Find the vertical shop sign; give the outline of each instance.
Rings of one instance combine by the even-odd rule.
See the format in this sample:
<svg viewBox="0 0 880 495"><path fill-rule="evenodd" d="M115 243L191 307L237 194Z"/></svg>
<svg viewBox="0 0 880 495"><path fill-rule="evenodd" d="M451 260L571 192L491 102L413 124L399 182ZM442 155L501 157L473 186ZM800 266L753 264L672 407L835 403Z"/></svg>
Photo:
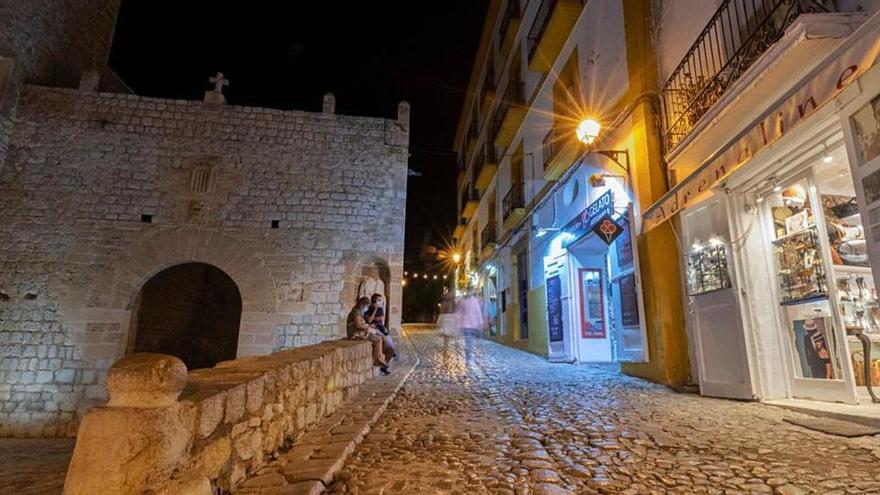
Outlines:
<svg viewBox="0 0 880 495"><path fill-rule="evenodd" d="M547 295L547 309L549 332L549 340L553 342L563 341L562 305L561 298L561 283L559 275L555 275L547 279L546 285Z"/></svg>

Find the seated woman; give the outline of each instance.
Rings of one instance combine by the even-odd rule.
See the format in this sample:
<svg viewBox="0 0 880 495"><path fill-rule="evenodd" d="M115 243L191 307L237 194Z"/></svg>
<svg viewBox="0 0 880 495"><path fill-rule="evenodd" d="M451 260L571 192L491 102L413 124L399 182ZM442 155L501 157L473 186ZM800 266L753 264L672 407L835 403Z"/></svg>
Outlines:
<svg viewBox="0 0 880 495"><path fill-rule="evenodd" d="M375 326L380 333L384 336L384 352L385 356L388 361L396 356L394 344L389 331L385 325L385 317L383 296L378 293L374 293L371 297L371 303L365 314L365 320L367 324Z"/></svg>
<svg viewBox="0 0 880 495"><path fill-rule="evenodd" d="M349 313L347 320L347 338L353 340L370 340L372 347L372 353L375 366L379 366L383 374L387 375L390 373L383 350L384 339L379 333L377 329L367 324L364 318L364 314L370 306L370 299L365 297L361 297Z"/></svg>

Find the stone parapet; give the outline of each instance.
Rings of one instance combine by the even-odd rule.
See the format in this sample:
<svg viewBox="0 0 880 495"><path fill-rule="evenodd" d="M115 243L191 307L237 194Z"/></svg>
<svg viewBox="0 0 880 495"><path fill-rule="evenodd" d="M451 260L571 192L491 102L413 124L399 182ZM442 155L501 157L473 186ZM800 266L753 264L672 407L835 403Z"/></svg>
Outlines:
<svg viewBox="0 0 880 495"><path fill-rule="evenodd" d="M272 460L280 450L302 436L318 420L335 412L345 400L358 392L360 385L374 375L369 343L342 340L325 342L315 345L223 362L212 368L192 371L183 378L181 369L169 355L132 355L118 361L108 372L109 405L92 408L83 419L63 492L70 495L104 493L124 494L147 493L175 493L210 494L215 487L228 491ZM140 394L137 382L144 384Z"/></svg>

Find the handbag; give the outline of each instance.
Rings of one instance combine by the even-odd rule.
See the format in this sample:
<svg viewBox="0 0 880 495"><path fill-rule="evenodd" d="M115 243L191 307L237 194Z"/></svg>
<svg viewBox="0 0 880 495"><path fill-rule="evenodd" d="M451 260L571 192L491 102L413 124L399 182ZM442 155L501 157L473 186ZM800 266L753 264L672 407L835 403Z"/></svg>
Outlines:
<svg viewBox="0 0 880 495"><path fill-rule="evenodd" d="M855 198L853 198L848 202L844 203L831 207L832 211L837 218L843 218L854 215L858 212L858 206Z"/></svg>

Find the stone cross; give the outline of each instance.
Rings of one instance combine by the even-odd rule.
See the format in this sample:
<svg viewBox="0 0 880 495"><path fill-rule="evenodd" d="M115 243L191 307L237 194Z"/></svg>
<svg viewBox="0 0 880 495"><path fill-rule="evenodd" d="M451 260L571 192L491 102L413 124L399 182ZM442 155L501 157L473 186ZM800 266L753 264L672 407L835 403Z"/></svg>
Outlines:
<svg viewBox="0 0 880 495"><path fill-rule="evenodd" d="M206 103L219 104L226 104L226 99L223 93L223 88L231 83L225 78L223 72L217 72L216 75L209 78L209 82L214 85L214 90L205 92L204 100Z"/></svg>
<svg viewBox="0 0 880 495"><path fill-rule="evenodd" d="M222 94L224 86L228 86L230 83L228 79L225 79L223 72L218 72L215 76L209 78L209 82L215 85L214 92Z"/></svg>

